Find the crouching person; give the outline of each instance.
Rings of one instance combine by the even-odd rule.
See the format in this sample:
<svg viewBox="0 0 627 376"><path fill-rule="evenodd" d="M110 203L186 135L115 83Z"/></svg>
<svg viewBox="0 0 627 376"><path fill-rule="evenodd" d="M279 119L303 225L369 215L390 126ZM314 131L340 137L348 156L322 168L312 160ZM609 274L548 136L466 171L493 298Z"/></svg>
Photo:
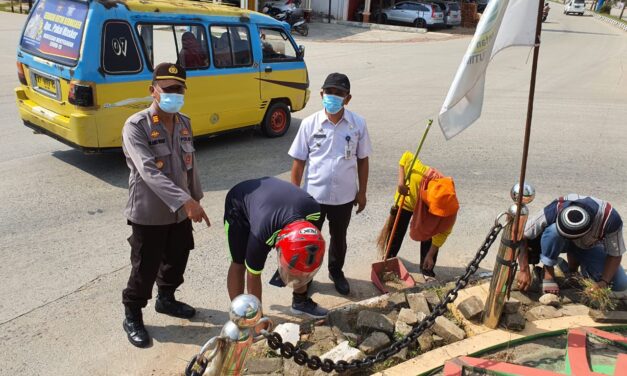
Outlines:
<svg viewBox="0 0 627 376"><path fill-rule="evenodd" d="M542 293L559 294L559 287L555 280L554 266L557 264L560 253L566 253L568 262L569 272L574 273L580 271L582 275L595 281L595 288L605 288L610 287L615 291L627 290L627 276L621 265L622 256L626 250L622 232L623 228L622 220L617 211L608 202L592 197L570 194L555 200L527 222L523 242L539 244L539 260L544 266L542 286ZM528 258L528 247L524 245L519 260L521 268L518 279L519 288L527 290L531 282Z"/></svg>

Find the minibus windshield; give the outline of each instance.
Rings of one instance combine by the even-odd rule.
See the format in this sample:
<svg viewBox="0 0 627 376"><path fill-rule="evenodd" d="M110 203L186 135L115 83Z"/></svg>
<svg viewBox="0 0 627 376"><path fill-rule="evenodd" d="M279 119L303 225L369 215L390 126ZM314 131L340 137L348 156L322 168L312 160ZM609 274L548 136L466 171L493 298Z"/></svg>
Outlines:
<svg viewBox="0 0 627 376"><path fill-rule="evenodd" d="M58 63L71 66L76 65L80 51L88 8L88 4L84 1L68 0L40 0L31 13L25 27L20 45L22 50Z"/></svg>

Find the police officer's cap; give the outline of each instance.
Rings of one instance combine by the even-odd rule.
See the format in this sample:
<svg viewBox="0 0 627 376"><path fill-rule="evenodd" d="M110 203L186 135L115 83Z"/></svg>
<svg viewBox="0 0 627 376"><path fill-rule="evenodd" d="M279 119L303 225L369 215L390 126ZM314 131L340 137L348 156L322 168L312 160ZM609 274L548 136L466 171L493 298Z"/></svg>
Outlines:
<svg viewBox="0 0 627 376"><path fill-rule="evenodd" d="M161 63L154 68L153 75L153 82L157 82L160 87L164 88L176 85L181 85L186 88L186 72L184 68L177 64L171 63Z"/></svg>
<svg viewBox="0 0 627 376"><path fill-rule="evenodd" d="M348 94L350 91L350 82L348 78L345 74L339 73L331 73L326 79L323 84L322 89L335 88L344 91Z"/></svg>

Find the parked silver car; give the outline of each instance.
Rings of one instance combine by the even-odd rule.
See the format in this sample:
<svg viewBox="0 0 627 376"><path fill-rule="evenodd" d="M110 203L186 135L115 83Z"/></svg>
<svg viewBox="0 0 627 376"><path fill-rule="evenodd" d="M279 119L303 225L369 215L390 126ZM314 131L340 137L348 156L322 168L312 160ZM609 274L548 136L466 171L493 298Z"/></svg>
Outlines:
<svg viewBox="0 0 627 376"><path fill-rule="evenodd" d="M446 2L447 6L448 4L449 11L446 22L447 27L456 26L462 25L461 24L461 11L460 4L456 2Z"/></svg>
<svg viewBox="0 0 627 376"><path fill-rule="evenodd" d="M444 15L439 6L433 4L410 1L398 2L394 7L387 8L382 11L381 19L382 23L393 22L408 23L420 28L425 28L429 26L442 26L444 22Z"/></svg>

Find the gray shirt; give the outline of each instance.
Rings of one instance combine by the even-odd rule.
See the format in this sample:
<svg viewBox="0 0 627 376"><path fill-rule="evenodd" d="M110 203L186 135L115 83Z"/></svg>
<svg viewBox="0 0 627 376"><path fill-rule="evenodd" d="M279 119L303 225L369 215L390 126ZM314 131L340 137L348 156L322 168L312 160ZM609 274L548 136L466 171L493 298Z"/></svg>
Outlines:
<svg viewBox="0 0 627 376"><path fill-rule="evenodd" d="M122 130L123 149L130 172L129 181L129 198L124 214L130 222L143 225L162 225L178 223L188 218L182 205L191 198L199 201L203 196L198 174L194 151L191 126L189 118L179 113L175 117L175 124L173 134L169 135L164 125L160 122L155 109L151 106L150 108L132 115L126 122Z"/></svg>

